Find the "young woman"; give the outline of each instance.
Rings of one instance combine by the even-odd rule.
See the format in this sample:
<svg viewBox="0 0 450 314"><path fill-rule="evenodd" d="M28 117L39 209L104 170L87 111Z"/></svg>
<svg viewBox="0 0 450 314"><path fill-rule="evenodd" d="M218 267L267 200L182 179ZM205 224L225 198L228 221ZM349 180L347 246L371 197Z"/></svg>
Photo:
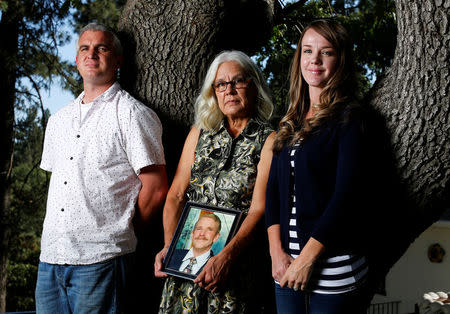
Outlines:
<svg viewBox="0 0 450 314"><path fill-rule="evenodd" d="M364 313L368 298L365 287L368 265L360 243L363 221L363 198L366 163L364 138L362 130L362 118L355 95L356 88L350 42L346 31L339 23L329 20L317 20L308 26L300 38L291 68L290 81L290 104L287 113L280 123L280 129L276 136L273 148L274 154L267 186L266 203L266 217L272 262L272 271L276 284L277 313Z"/></svg>

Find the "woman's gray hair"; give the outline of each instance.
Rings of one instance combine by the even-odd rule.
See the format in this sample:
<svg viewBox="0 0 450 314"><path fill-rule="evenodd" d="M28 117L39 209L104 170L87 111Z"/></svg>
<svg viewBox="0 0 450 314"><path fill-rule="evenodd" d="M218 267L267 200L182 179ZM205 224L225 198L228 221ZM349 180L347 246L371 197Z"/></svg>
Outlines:
<svg viewBox="0 0 450 314"><path fill-rule="evenodd" d="M104 32L108 34L112 37L113 45L114 52L116 56L122 56L123 54L123 49L120 40L114 31L110 28L104 25L95 23L89 23L80 30L78 38L76 44L76 50L78 55L79 45L79 40L84 32L89 31L100 31Z"/></svg>
<svg viewBox="0 0 450 314"><path fill-rule="evenodd" d="M214 82L218 68L223 63L233 61L238 63L243 69L247 78L251 79L257 90L257 94L254 113L256 117L263 121L267 121L270 117L273 111L273 105L269 89L263 75L250 58L244 52L233 50L231 51L224 51L217 55L209 67L206 74L200 93L195 102L195 124L199 129L210 130L218 130L222 121L224 116L218 105L217 99L212 85Z"/></svg>

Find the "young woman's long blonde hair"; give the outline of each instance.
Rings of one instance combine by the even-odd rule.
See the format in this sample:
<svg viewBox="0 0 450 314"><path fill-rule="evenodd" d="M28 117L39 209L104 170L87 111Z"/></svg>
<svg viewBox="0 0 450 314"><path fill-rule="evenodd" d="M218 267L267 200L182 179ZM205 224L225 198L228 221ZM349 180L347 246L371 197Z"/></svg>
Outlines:
<svg viewBox="0 0 450 314"><path fill-rule="evenodd" d="M301 139L305 139L319 126L342 111L348 106L354 103L357 87L354 72L354 63L351 55L352 49L351 42L347 32L344 27L335 21L329 20L316 20L306 27L301 36L291 65L290 78L290 92L289 90L290 101L287 113L280 121L280 128L275 139L273 150L278 153L286 145L292 145ZM304 35L308 29L313 29L331 43L337 54L337 60L334 74L330 78L323 89L320 95L320 103L313 106L316 112L312 118L305 119L307 113L310 105L309 90L308 85L303 78L301 74L301 62L302 40Z"/></svg>

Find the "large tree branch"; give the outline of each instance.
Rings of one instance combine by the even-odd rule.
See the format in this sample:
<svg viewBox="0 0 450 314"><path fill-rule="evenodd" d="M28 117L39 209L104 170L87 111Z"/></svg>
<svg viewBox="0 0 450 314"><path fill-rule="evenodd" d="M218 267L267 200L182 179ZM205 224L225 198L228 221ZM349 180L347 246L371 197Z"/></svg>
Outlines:
<svg viewBox="0 0 450 314"><path fill-rule="evenodd" d="M279 9L274 11L274 24L277 25L286 22L287 17L293 12L303 7L307 0L301 0L297 2L288 4L289 5L284 5L283 1L277 0ZM294 25L299 29L296 22Z"/></svg>
<svg viewBox="0 0 450 314"><path fill-rule="evenodd" d="M44 106L40 91L39 85L37 84L31 75L24 73L24 74L30 81L31 82L34 89L37 94L37 96L39 103L39 107L41 111L42 118L41 119L41 125L43 132L45 131L46 121L45 109ZM42 140L42 146L43 144L43 138Z"/></svg>
<svg viewBox="0 0 450 314"><path fill-rule="evenodd" d="M294 11L304 6L304 4L308 1L306 0L302 0L286 5L281 4L281 5L283 8L280 13L281 14L284 16L286 16L290 14Z"/></svg>

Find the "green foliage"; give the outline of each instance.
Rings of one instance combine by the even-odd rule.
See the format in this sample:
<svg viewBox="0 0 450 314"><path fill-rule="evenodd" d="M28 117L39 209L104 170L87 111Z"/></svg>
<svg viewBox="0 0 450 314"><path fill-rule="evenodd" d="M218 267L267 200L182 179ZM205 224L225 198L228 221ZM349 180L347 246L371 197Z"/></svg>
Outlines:
<svg viewBox="0 0 450 314"><path fill-rule="evenodd" d="M14 138L9 140L14 141L13 167L7 191L9 192L9 207L2 217L2 224L9 226L9 237L7 273L7 311L29 310L34 308L34 290L38 261L40 236L45 206L48 177L39 167L43 135L47 114L44 109L41 96L41 90L48 90L54 79L64 75L67 70L60 60L58 48L69 41L70 35L63 27L70 12L70 0L6 0L0 4L2 33L13 46L0 46L0 53L10 69L14 69L8 77L2 76L5 81L16 83L13 90L3 91L8 95L12 95L16 97L6 97L5 101L14 101ZM1 121L6 125L10 121Z"/></svg>
<svg viewBox="0 0 450 314"><path fill-rule="evenodd" d="M40 249L40 238L45 209L49 175L39 168L43 137L42 120L38 115L37 107L27 107L16 121L16 131L14 160L12 176L10 213L9 217L12 227L9 242L9 255L7 293L7 311L19 311L34 309L34 289L36 280Z"/></svg>
<svg viewBox="0 0 450 314"><path fill-rule="evenodd" d="M49 89L56 79L62 78L64 87L74 86L78 84L72 77L73 65L61 61L58 48L69 42L71 38L70 33L66 26L70 12L70 0L44 0L40 1L26 0L17 1L9 0L5 8L2 12L2 23L6 23L5 16L12 21L17 21L19 29L18 36L17 55L11 56L9 62L15 65L16 71L16 100L15 107L20 109L30 106L40 107L43 112L41 92Z"/></svg>
<svg viewBox="0 0 450 314"><path fill-rule="evenodd" d="M76 32L77 32L84 26L91 22L95 22L101 24L106 25L112 28L112 29L116 29L118 22L120 17L121 11L127 0L91 0L85 1L77 0L73 0L72 2L75 9L73 16L74 27Z"/></svg>
<svg viewBox="0 0 450 314"><path fill-rule="evenodd" d="M8 281L7 285L8 297L7 311L25 311L35 308L34 301L34 283L36 282L37 268L37 264L27 264L10 262L7 272L8 274Z"/></svg>
<svg viewBox="0 0 450 314"><path fill-rule="evenodd" d="M21 15L19 37L18 71L19 77L32 77L40 88L48 89L54 75L60 75L63 70L58 53L58 47L70 41L70 35L67 31L63 31L64 22L69 13L70 1L49 0L41 1L29 1L23 0L19 2L16 14Z"/></svg>
<svg viewBox="0 0 450 314"><path fill-rule="evenodd" d="M361 72L367 76L368 80L372 82L384 72L391 64L394 54L397 34L395 12L395 5L393 0L376 1L372 0L370 1L359 1L357 6L353 8L340 17L341 22L348 30L355 44L355 56Z"/></svg>
<svg viewBox="0 0 450 314"><path fill-rule="evenodd" d="M1 0L0 1L0 11L4 12L5 11L8 9L8 5L7 1Z"/></svg>
<svg viewBox="0 0 450 314"><path fill-rule="evenodd" d="M303 5L299 5L299 1L292 1L283 9L285 13L274 29L270 40L256 56L257 63L263 69L273 93L275 106L275 116L273 120L277 121L283 116L287 109L289 88L289 72L291 61L293 57L301 31L313 20L321 18L332 18L341 22L347 29L354 43L354 53L363 94L367 92L377 77L390 66L394 54L396 39L395 5L393 0L369 0L351 1L347 0L323 1L308 1Z"/></svg>

